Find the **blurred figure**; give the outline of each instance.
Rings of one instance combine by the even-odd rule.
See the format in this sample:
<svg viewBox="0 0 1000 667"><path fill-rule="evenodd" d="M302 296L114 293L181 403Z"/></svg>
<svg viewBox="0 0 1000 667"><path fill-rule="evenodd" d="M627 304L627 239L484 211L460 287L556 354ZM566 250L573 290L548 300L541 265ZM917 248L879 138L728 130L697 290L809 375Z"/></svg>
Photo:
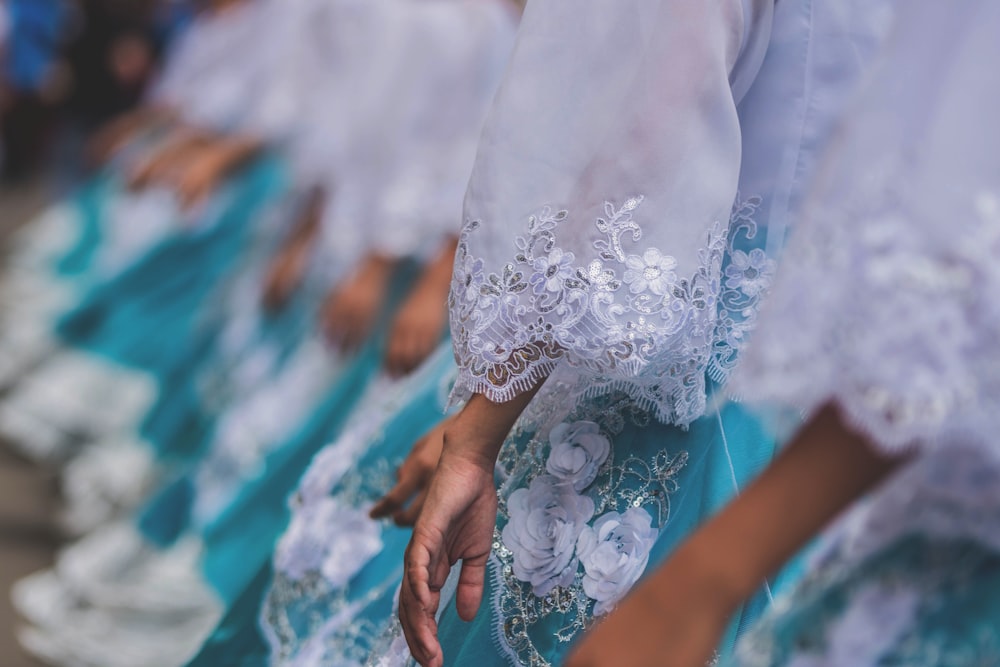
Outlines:
<svg viewBox="0 0 1000 667"><path fill-rule="evenodd" d="M72 6L68 0L5 0L8 28L0 79L0 134L3 146L3 180L18 181L29 176L38 165L52 125L54 108L66 99L69 90L71 75L62 52L71 22Z"/></svg>

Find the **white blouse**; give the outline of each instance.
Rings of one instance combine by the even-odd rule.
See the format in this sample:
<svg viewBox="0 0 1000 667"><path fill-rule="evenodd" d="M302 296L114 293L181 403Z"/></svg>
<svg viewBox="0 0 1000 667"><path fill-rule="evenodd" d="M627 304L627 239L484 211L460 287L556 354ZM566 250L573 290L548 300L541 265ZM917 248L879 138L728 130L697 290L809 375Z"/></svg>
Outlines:
<svg viewBox="0 0 1000 667"><path fill-rule="evenodd" d="M906 532L972 536L1000 549L1000 446L1000 300L1000 144L991 129L1000 110L1000 77L993 65L1000 57L1000 6L989 0L966 0L948 4L925 0L907 4L871 83L828 153L802 223L789 244L784 265L734 383L735 390L756 401L809 414L825 404L836 403L845 419L884 452L917 451L916 463L896 478L848 522L865 552Z"/></svg>
<svg viewBox="0 0 1000 667"><path fill-rule="evenodd" d="M554 371L578 375L583 393L614 388L627 391L664 421L685 425L704 413L708 378L724 382L754 321L757 304L767 290L790 207L812 163L808 155L825 135L882 36L890 3L850 1L831 9L800 1L730 0L707 3L637 0L610 3L552 0L528 4L512 62L487 123L469 187L450 302L453 341L460 371L456 394L481 393L495 401L507 401Z"/></svg>

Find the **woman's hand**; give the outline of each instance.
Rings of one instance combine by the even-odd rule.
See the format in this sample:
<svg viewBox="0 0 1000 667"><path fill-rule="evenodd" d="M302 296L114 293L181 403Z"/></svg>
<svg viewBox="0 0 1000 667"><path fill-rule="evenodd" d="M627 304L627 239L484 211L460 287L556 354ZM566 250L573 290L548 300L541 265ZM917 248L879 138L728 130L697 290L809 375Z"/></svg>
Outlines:
<svg viewBox="0 0 1000 667"><path fill-rule="evenodd" d="M432 353L440 341L448 320L447 302L456 246L455 240L450 240L445 248L428 264L416 286L407 298L396 317L391 329L385 357L385 365L390 374L398 376L411 372Z"/></svg>
<svg viewBox="0 0 1000 667"><path fill-rule="evenodd" d="M344 351L356 350L364 341L373 328L375 320L383 304L394 263L389 260L372 255L366 258L355 273L335 288L327 298L323 308L321 326L328 339Z"/></svg>
<svg viewBox="0 0 1000 667"><path fill-rule="evenodd" d="M397 484L377 502L370 512L371 518L378 519L390 516L398 526L413 526L420 513L425 501L431 480L439 462L443 446L444 433L451 419L447 419L438 425L416 442L406 459L396 472Z"/></svg>
<svg viewBox="0 0 1000 667"><path fill-rule="evenodd" d="M482 599L487 559L490 553L497 511L497 499L492 466L484 461L457 455L443 455L405 555L405 573L399 601L399 616L412 655L423 667L443 667L443 656L437 637L436 615L440 602L440 592L454 563L462 559L456 602L460 617L467 621L474 618Z"/></svg>
<svg viewBox="0 0 1000 667"><path fill-rule="evenodd" d="M518 417L534 395L533 389L504 404L493 403L481 395L473 395L460 413L450 420L444 431L442 455L405 555L404 577L400 594L399 617L412 655L423 667L443 667L443 656L437 637L436 615L440 602L440 593L453 563L463 560L456 596L456 606L460 617L468 621L476 616L483 594L487 559L490 552L496 520L497 500L494 476L494 467L501 445Z"/></svg>
<svg viewBox="0 0 1000 667"><path fill-rule="evenodd" d="M150 149L147 155L132 168L128 175L128 186L133 189L138 189L167 182L178 171L182 169L208 146L212 140L207 136L198 134L190 130L181 128L174 131L173 135L161 141Z"/></svg>
<svg viewBox="0 0 1000 667"><path fill-rule="evenodd" d="M189 210L201 204L216 190L219 184L225 176L225 167L216 148L209 148L196 158L190 161L184 168L171 171L170 180L184 209Z"/></svg>
<svg viewBox="0 0 1000 667"><path fill-rule="evenodd" d="M262 301L268 310L275 311L282 308L302 282L307 270L313 244L318 233L325 200L322 190L317 189L311 192L291 234L271 264L264 282Z"/></svg>
<svg viewBox="0 0 1000 667"><path fill-rule="evenodd" d="M276 311L284 306L301 283L306 268L309 247L294 242L282 249L272 262L265 277L262 301L265 307L271 311Z"/></svg>

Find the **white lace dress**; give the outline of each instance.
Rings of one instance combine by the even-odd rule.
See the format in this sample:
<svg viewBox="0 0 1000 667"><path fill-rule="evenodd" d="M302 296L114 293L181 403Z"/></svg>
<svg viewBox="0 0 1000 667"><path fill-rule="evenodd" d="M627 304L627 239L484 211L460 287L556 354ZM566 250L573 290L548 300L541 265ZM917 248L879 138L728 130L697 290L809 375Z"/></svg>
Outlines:
<svg viewBox="0 0 1000 667"><path fill-rule="evenodd" d="M988 665L1000 663L1000 633L997 628L1000 575L1000 453L995 442L1000 426L1000 314L996 297L1000 284L1000 148L991 129L1000 107L995 67L1000 11L995 3L975 0L947 5L927 0L908 5L873 80L832 150L803 224L787 248L788 256L736 383L764 404L807 414L832 401L849 424L885 453L910 452L914 460L829 529L805 580L740 647L740 666L867 667L876 665L955 666Z"/></svg>

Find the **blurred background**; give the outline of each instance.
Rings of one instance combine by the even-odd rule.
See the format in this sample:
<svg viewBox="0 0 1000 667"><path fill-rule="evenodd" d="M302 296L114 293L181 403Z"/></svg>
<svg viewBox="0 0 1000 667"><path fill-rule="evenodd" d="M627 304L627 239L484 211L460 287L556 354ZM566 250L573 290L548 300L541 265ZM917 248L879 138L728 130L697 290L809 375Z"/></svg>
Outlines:
<svg viewBox="0 0 1000 667"><path fill-rule="evenodd" d="M0 246L5 247L13 231L37 215L53 198L72 189L86 174L85 137L110 119L135 106L159 68L164 51L192 17L195 3L181 0L0 0ZM50 564L54 550L62 540L54 517L57 504L57 483L53 475L19 457L6 443L0 443L0 592L0 663L4 667L33 667L39 664L24 654L12 634L17 621L6 593L15 580Z"/></svg>

